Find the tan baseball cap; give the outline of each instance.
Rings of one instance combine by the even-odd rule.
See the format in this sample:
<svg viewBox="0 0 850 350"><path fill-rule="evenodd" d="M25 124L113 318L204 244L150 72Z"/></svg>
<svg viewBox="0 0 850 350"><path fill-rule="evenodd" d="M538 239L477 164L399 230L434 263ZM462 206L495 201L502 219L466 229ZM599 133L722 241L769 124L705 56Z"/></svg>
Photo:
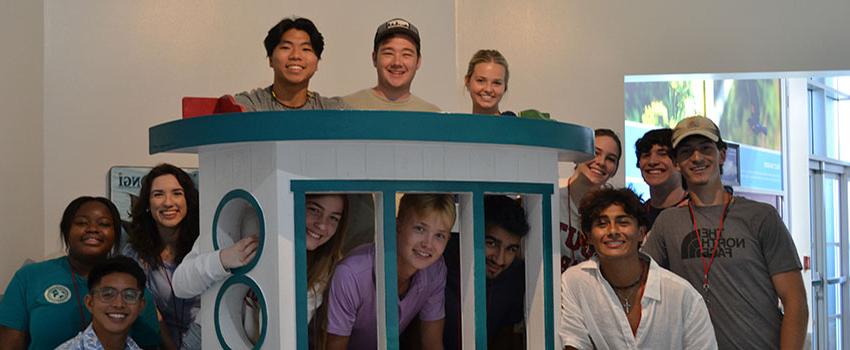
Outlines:
<svg viewBox="0 0 850 350"><path fill-rule="evenodd" d="M718 142L721 138L719 129L715 123L711 119L698 115L685 118L678 123L673 130L672 139L672 145L674 150L681 141L690 136L697 135L703 136L714 142Z"/></svg>

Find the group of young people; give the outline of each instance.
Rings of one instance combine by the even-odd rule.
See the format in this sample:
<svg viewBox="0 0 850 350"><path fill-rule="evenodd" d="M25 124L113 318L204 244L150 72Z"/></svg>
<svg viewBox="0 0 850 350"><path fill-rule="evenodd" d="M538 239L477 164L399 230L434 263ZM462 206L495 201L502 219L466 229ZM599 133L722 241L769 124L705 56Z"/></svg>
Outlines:
<svg viewBox="0 0 850 350"><path fill-rule="evenodd" d="M650 188L651 199L644 203L631 190L610 188L606 183L616 174L623 147L617 134L608 129L595 130L595 158L577 165L566 186L559 191L562 283L559 335L566 349L802 348L808 316L799 260L791 237L774 208L727 192L720 181L726 146L715 123L698 115L681 121L674 130L652 130L637 142L638 167ZM124 240L116 207L103 197L80 197L68 204L59 227L68 255L21 268L12 279L0 305L0 345L12 349L145 348L200 349L199 295L253 259L259 244L255 229L247 225L242 239L218 251L202 252L196 241L199 234L197 189L187 173L163 163L146 175ZM306 196L307 281L311 347L326 349L376 349L375 245L371 243L347 247L353 236L373 237L371 199L362 195L312 194ZM323 37L307 18L286 18L270 29L264 44L274 76L273 85L234 95L247 112L304 109L361 109L438 111L436 106L410 94L410 86L421 61L419 30L407 20L393 19L377 27L372 56L378 77L377 85L343 97L326 98L308 88L324 47ZM401 198L397 218L397 274L399 302L399 332L412 334L414 347L425 349L458 348L461 337L458 233L450 232L456 219L455 200L450 194L406 194ZM520 247L529 227L520 199L489 194L484 200L488 338L492 348L524 347L524 266ZM507 115L498 105L508 85L508 64L497 50L481 50L473 56L464 79L476 114Z"/></svg>
<svg viewBox="0 0 850 350"><path fill-rule="evenodd" d="M631 189L615 189L605 184L616 172L622 149L616 135L607 130L596 130L596 158L578 165L568 184L561 192L562 290L559 335L566 349L802 349L805 343L808 312L799 256L790 233L776 210L770 205L735 195L720 181L727 147L715 122L701 115L680 120L674 129L659 129L648 132L636 142L637 165L650 189L651 198L644 203Z"/></svg>
<svg viewBox="0 0 850 350"><path fill-rule="evenodd" d="M115 205L106 198L83 196L72 200L64 211L59 225L61 237L66 249L66 256L23 266L12 278L0 303L0 343L4 349L66 349L200 348L200 331L193 321L200 308L199 298L180 298L175 295L174 273L199 235L198 192L190 176L175 166L163 164L152 169L143 179L139 196L132 209L130 223L123 237L121 217Z"/></svg>
<svg viewBox="0 0 850 350"><path fill-rule="evenodd" d="M323 97L317 92L309 89L310 80L316 72L324 49L324 38L313 22L306 18L285 18L270 29L264 41L264 46L273 74L273 81L270 86L239 93L234 96L235 102L248 111L317 110L330 109L382 110L440 112L440 107L411 93L411 84L422 62L420 33L415 25L403 19L398 18L390 20L379 25L374 36L372 62L377 72L377 85L340 97ZM507 88L509 74L507 61L502 54L495 50L480 50L472 56L464 81L472 101L472 113L489 115L516 114L500 110L499 104Z"/></svg>

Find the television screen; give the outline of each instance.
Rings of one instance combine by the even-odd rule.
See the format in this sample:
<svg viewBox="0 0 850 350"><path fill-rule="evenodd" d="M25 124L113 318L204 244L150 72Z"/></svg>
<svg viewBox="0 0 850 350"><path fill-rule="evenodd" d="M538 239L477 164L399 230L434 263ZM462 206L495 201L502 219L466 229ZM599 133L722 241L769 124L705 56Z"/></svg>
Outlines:
<svg viewBox="0 0 850 350"><path fill-rule="evenodd" d="M739 168L740 170L739 145L737 144L727 142L728 147L726 153L726 158L722 170L721 180L724 185L729 186L740 186L740 175Z"/></svg>

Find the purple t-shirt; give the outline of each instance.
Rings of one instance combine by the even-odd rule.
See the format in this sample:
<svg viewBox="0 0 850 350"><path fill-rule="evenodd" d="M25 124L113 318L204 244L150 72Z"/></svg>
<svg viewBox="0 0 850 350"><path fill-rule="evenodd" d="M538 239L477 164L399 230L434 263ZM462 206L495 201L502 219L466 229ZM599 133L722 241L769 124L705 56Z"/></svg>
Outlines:
<svg viewBox="0 0 850 350"><path fill-rule="evenodd" d="M332 334L349 337L348 349L377 349L376 302L376 295L374 271L375 247L372 243L354 249L336 268L331 282L328 301L328 320L327 331ZM446 267L442 259L426 268L417 272L412 278L408 293L398 302L399 310L399 333L404 330L417 314L422 321L436 321L444 318L444 292L446 280Z"/></svg>

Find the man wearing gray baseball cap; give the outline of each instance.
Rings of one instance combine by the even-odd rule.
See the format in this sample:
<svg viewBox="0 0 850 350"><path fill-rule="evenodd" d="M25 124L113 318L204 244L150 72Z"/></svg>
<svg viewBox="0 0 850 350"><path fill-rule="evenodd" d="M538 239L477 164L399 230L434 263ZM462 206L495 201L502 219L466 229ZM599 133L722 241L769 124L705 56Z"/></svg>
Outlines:
<svg viewBox="0 0 850 350"><path fill-rule="evenodd" d="M418 29L411 23L399 17L385 22L378 26L374 39L372 58L373 65L377 71L377 86L370 88L364 89L342 98L352 109L374 110L421 111L439 112L440 108L412 94L410 89L417 70L421 64L421 42Z"/></svg>

